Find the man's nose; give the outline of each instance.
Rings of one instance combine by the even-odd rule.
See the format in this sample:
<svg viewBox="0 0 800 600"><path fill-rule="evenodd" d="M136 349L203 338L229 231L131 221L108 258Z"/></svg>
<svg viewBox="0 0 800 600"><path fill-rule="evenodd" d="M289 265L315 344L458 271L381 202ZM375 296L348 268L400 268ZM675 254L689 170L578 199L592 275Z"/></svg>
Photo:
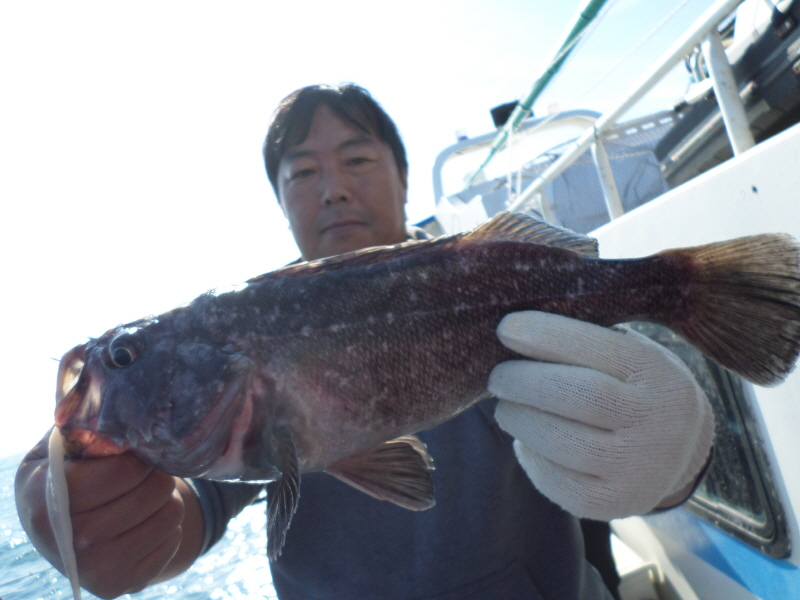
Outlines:
<svg viewBox="0 0 800 600"><path fill-rule="evenodd" d="M333 167L326 170L323 182L322 196L321 197L323 204L330 205L341 202L347 202L351 200L351 195L346 180L346 175L341 168Z"/></svg>

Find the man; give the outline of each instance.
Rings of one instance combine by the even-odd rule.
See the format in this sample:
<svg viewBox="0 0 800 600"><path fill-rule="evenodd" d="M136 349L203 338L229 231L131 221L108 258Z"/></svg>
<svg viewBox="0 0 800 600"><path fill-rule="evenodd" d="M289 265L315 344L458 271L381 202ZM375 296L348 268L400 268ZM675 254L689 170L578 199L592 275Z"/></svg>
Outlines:
<svg viewBox="0 0 800 600"><path fill-rule="evenodd" d="M555 599L610 597L595 570L587 564L576 515L605 520L671 506L687 498L708 457L713 431L713 415L700 389L675 357L643 337L542 313L518 313L506 317L497 331L502 342L522 355L549 363L518 359L495 367L488 389L502 400L482 403L444 424L420 435L435 459L436 508L414 513L364 495L325 474L306 474L301 485L301 499L281 556L271 566L280 598L532 598ZM348 84L340 87L314 86L293 92L276 110L264 147L266 170L306 261L370 246L406 241L405 211L408 165L395 125L365 90ZM83 586L104 598L132 592L180 572L223 534L225 523L258 493L258 486L175 479L146 466L129 454L88 461L70 461L67 468L76 551ZM60 565L44 507L44 478L47 466L46 446L40 443L21 464L16 483L18 511L32 541L52 563Z"/></svg>

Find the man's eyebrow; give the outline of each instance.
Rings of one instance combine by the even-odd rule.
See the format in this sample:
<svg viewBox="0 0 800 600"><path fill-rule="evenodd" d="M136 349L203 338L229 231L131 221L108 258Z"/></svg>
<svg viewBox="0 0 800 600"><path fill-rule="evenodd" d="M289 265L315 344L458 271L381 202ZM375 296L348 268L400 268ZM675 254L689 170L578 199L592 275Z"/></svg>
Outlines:
<svg viewBox="0 0 800 600"><path fill-rule="evenodd" d="M346 140L338 145L336 149L341 150L349 147L365 145L371 145L378 142L373 137L367 136L358 136ZM298 149L293 149L285 152L283 156L283 160L290 161L313 155L312 150Z"/></svg>
<svg viewBox="0 0 800 600"><path fill-rule="evenodd" d="M341 143L337 148L338 151L347 147L365 145L371 145L377 143L377 142L373 137L369 136L361 136L357 137L351 138Z"/></svg>
<svg viewBox="0 0 800 600"><path fill-rule="evenodd" d="M296 149L294 150L289 150L284 153L282 160L290 161L307 156L314 154L309 150L300 150Z"/></svg>

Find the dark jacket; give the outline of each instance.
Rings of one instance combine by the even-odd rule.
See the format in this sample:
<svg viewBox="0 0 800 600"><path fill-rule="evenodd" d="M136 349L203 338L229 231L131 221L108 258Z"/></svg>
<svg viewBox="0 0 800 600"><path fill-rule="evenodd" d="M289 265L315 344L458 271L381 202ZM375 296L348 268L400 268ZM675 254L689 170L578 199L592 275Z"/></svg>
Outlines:
<svg viewBox="0 0 800 600"><path fill-rule="evenodd" d="M293 519L282 555L271 565L274 584L281 600L353 599L532 600L611 599L598 574L585 559L583 541L578 521L537 492L519 465L513 452L512 439L497 427L492 417L495 401L486 401L421 436L435 460L434 480L437 505L430 510L415 513L374 499L321 472L302 476L299 507ZM231 508L258 489L255 485L197 482L202 495L217 494L228 497ZM217 513L206 529L222 531L231 515Z"/></svg>

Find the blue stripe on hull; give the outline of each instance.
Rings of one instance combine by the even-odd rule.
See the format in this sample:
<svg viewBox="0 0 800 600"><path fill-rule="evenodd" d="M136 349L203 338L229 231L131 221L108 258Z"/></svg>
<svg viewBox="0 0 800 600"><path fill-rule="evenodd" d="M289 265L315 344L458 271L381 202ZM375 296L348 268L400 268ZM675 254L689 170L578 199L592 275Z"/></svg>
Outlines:
<svg viewBox="0 0 800 600"><path fill-rule="evenodd" d="M800 599L800 568L784 560L770 558L756 549L722 531L683 509L677 509L644 518L664 542L667 547L677 545L686 549L706 563L763 600L787 600L795 598Z"/></svg>

